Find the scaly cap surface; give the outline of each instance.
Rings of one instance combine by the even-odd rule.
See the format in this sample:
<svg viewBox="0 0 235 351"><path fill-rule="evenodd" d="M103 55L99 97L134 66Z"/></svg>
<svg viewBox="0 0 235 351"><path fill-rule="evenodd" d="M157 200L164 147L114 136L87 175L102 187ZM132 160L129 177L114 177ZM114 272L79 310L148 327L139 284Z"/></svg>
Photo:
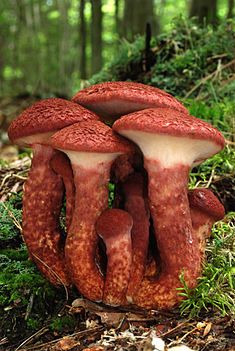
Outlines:
<svg viewBox="0 0 235 351"><path fill-rule="evenodd" d="M54 132L74 123L89 120L96 120L100 118L92 112L79 105L69 101L59 98L48 98L35 103L20 114L11 124L8 130L9 138L13 141L17 141L17 139L22 139L26 137L43 133Z"/></svg>
<svg viewBox="0 0 235 351"><path fill-rule="evenodd" d="M167 107L187 113L187 109L175 98L171 95L162 90L151 86L133 82L107 82L94 85L80 91L74 96L72 100L94 111L102 117L111 117L114 119L122 115L135 111L151 107Z"/></svg>
<svg viewBox="0 0 235 351"><path fill-rule="evenodd" d="M133 147L131 143L118 135L109 127L103 123L99 121L85 121L87 122L76 123L59 131L52 136L51 141L52 146L59 149L77 151L85 152L106 153L126 153L131 152Z"/></svg>

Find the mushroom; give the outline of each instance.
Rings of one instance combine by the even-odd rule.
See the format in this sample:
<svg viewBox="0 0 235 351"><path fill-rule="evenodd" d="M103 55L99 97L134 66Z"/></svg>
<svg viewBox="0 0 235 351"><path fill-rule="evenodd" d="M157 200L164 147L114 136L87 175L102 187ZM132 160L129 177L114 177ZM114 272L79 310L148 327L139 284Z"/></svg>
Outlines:
<svg viewBox="0 0 235 351"><path fill-rule="evenodd" d="M188 195L191 215L193 229L198 237L200 248L201 254L204 258L205 252L206 239L210 237L212 227L215 222L220 220L224 217L225 213L224 207L211 190L204 188L199 188L189 191Z"/></svg>
<svg viewBox="0 0 235 351"><path fill-rule="evenodd" d="M108 260L102 301L106 304L114 306L125 304L126 300L125 296L129 282L132 263L132 253L131 234L131 230L133 223L132 217L127 212L120 209L107 209L101 214L96 223L96 232L104 241L106 248L107 260Z"/></svg>
<svg viewBox="0 0 235 351"><path fill-rule="evenodd" d="M59 149L67 154L71 161L73 171L76 190L75 197L75 206L73 214L72 222L69 228L65 246L65 252L66 262L72 281L83 295L89 299L96 301L101 301L103 293L104 280L96 264L95 259L98 237L95 230L95 224L99 216L108 206L108 183L110 176L110 169L113 161L119 155L130 151L131 147L129 142L115 134L112 129L101 122L97 121L91 121L89 122L83 122L67 127L53 135L51 139L53 147Z"/></svg>
<svg viewBox="0 0 235 351"><path fill-rule="evenodd" d="M130 303L133 297L137 291L142 280L144 275L148 250L149 238L149 212L147 198L147 194L145 194L145 181L143 175L140 173L133 173L122 185L124 196L124 207L127 212L132 216L133 220L133 227L131 232L132 240L132 245L133 255L130 278L128 288L127 295L127 299Z"/></svg>
<svg viewBox="0 0 235 351"><path fill-rule="evenodd" d="M64 188L61 176L55 173L52 168L50 163L52 159L58 152L50 146L50 138L53 133L66 126L82 120L93 120L98 119L98 116L82 107L69 101L57 98L50 98L38 102L33 105L20 114L18 118L12 122L8 130L9 138L15 143L20 145L33 147L33 157L31 169L24 187L23 206L23 218L22 222L23 230L23 236L27 246L30 255L39 269L50 282L56 285L63 284L67 285L69 281L65 268L63 248L63 244L59 228L59 219L63 198Z"/></svg>
<svg viewBox="0 0 235 351"><path fill-rule="evenodd" d="M187 114L186 108L174 97L164 91L157 88L139 83L124 81L126 82L107 82L94 85L80 91L71 99L75 102L97 113L103 121L114 121L121 116L128 113L152 107L167 107L178 110Z"/></svg>
<svg viewBox="0 0 235 351"><path fill-rule="evenodd" d="M187 113L186 109L179 101L169 94L157 88L139 83L131 82L104 82L106 83L97 84L80 91L73 97L74 101L96 112L104 122L112 124L116 119L125 114L151 107L169 107ZM142 166L142 161L139 156L140 152L137 147L134 155L122 155L117 158L113 166L113 174L115 175L116 191L116 203L123 200L120 196L122 189L122 183L129 176L136 171L144 173ZM132 235L134 264L133 273L138 265L140 267L145 255L145 248L141 259L140 253L134 251L139 247L138 240L133 234L137 232L136 228L140 225L135 223L136 219L138 223L138 216L134 216L133 219L134 222ZM134 276L132 275L130 286L130 294L134 287L136 282L140 281L141 274L133 280ZM136 213L136 208L133 202L129 201L128 210L131 213ZM145 198L139 199L143 205ZM142 221L147 224L146 216ZM146 234L142 235L146 238ZM142 273L144 268L141 268Z"/></svg>
<svg viewBox="0 0 235 351"><path fill-rule="evenodd" d="M140 288L134 298L134 303L142 307L148 308L169 309L176 305L181 298L177 293L177 289L180 285L179 275L183 273L186 282L190 288L195 286L201 270L201 254L197 235L192 229L192 224L187 193L188 175L191 167L220 151L224 146L224 139L221 133L206 122L178 111L167 108L154 108L129 114L116 121L112 127L115 131L133 141L139 146L143 153L144 159L144 166L148 174L148 191L150 211L153 221L155 233L155 237L160 255L161 263L161 274L153 281L147 278L143 280Z"/></svg>

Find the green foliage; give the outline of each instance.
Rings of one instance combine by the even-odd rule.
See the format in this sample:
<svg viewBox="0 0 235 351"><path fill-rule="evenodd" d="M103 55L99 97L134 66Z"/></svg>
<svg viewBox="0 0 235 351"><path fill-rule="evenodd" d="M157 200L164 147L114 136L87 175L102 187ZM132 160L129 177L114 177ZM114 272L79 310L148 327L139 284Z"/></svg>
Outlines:
<svg viewBox="0 0 235 351"><path fill-rule="evenodd" d="M28 259L28 255L26 247L22 243L21 247L14 249L4 249L0 250L0 295L1 297L0 302L0 306L4 307L12 303L16 303L21 305L27 306L30 295L33 294L39 298L46 295L48 296L54 294L52 286L42 277L38 271L33 263Z"/></svg>
<svg viewBox="0 0 235 351"><path fill-rule="evenodd" d="M213 238L207 247L206 251L207 255L207 262L205 263L201 278L200 277L196 289L189 289L184 281L183 276L181 276L181 281L184 287L179 289L180 295L185 297L186 299L182 301L180 308L182 314L189 314L190 317L198 316L203 310L208 310L212 308L215 310L219 310L222 315L235 313L235 260L235 225L234 221L235 217L235 213L230 213L224 220L216 223L213 228L212 233Z"/></svg>
<svg viewBox="0 0 235 351"><path fill-rule="evenodd" d="M231 147L226 146L221 152L217 154L210 158L200 165L196 167L191 171L190 176L189 188L194 188L196 187L209 185L210 181L211 181L211 177L222 177L231 175L232 176L235 172L235 149Z"/></svg>
<svg viewBox="0 0 235 351"><path fill-rule="evenodd" d="M37 319L29 318L28 318L26 322L27 324L27 328L32 330L36 330L40 328L40 323Z"/></svg>
<svg viewBox="0 0 235 351"><path fill-rule="evenodd" d="M116 55L109 61L107 63L102 70L91 78L89 82L92 85L100 82L122 80L135 80L137 72L142 72L141 61L143 53L144 47L144 37L138 37L134 43L130 43L126 41L122 41L118 55Z"/></svg>
<svg viewBox="0 0 235 351"><path fill-rule="evenodd" d="M10 200L0 205L0 280L0 329L4 336L8 335L8 331L12 331L13 325L12 323L17 324L24 334L32 330L38 329L45 321L51 312L56 309L55 300L64 301L65 294L63 290L54 288L49 282L45 280L36 267L33 262L29 260L27 249L22 240L19 228L16 225L16 221L20 223L21 219L22 195L16 195L11 196ZM25 316L32 300L33 302L27 319Z"/></svg>
<svg viewBox="0 0 235 351"><path fill-rule="evenodd" d="M0 241L7 241L10 239L18 237L19 231L15 224L15 220L17 220L20 224L21 220L21 210L15 208L12 202L13 200L12 201L5 203L0 203L0 219L1 217L0 226Z"/></svg>
<svg viewBox="0 0 235 351"><path fill-rule="evenodd" d="M76 325L76 320L74 316L72 315L65 315L63 316L53 318L50 324L50 328L52 331L59 332L72 332Z"/></svg>
<svg viewBox="0 0 235 351"><path fill-rule="evenodd" d="M190 114L199 118L205 120L210 123L224 133L225 137L229 139L231 135L235 133L234 119L235 111L235 101L226 99L220 102L214 103L200 101L196 101L192 99L184 101L186 106L189 110Z"/></svg>
<svg viewBox="0 0 235 351"><path fill-rule="evenodd" d="M182 17L178 17L174 22L174 26L171 32L164 33L152 39L151 46L151 71L145 72L145 46L143 38L137 38L135 42L131 44L124 42L117 55L106 65L102 71L90 79L91 84L109 80L133 80L158 87L176 96L183 98L187 95L189 91L198 85L198 88L192 91L189 97L196 97L199 92L202 96L210 99L210 104L217 103L226 97L229 101L234 98L234 89L232 89L233 82L224 84L220 84L230 77L230 70L222 69L222 66L227 64L233 60L235 51L235 40L233 28L234 23L230 21L223 23L216 30L209 26L200 28L193 21L186 20Z"/></svg>
<svg viewBox="0 0 235 351"><path fill-rule="evenodd" d="M110 182L109 185L109 208L113 208L112 207L114 201L115 195L115 184L114 184Z"/></svg>
<svg viewBox="0 0 235 351"><path fill-rule="evenodd" d="M184 97L192 87L198 84L200 80L206 77L210 74L218 70L218 75L222 74L220 65L225 64L234 58L234 52L235 48L234 41L234 33L231 29L232 23L224 23L215 30L211 26L200 28L192 21L187 21L182 18L178 18L175 23L175 27L170 35L161 35L154 44L157 46L158 51L156 57L156 63L151 71L151 77L150 84L160 86L174 95ZM216 81L206 80L203 86L212 100L216 101L219 97L214 94L216 87ZM222 60L221 55L225 55Z"/></svg>

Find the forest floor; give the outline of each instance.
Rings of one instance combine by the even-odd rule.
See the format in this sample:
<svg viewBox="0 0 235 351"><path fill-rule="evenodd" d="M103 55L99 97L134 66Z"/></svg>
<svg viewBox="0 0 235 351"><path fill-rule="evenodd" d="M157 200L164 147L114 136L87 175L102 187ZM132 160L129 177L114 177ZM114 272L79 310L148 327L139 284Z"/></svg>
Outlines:
<svg viewBox="0 0 235 351"><path fill-rule="evenodd" d="M199 351L235 351L235 316L231 315L224 316L218 312L211 310L206 311L198 317L192 318L182 316L178 309L170 312L146 311L111 308L103 305L90 302L69 292L69 299L55 300L53 304L58 304L56 314L60 316L72 318L75 323L70 327L62 325L52 330L46 318L44 325L35 331L25 334L17 320L20 312L23 319L29 315L34 303L30 300L25 312L18 308L17 304L12 304L3 310L0 319L5 320L11 329L0 330L0 351L53 351L68 350L72 351L89 350L98 351L107 350L141 350L146 351L150 350L161 351L175 350L182 351L192 350ZM2 129L0 157L14 163L23 173L15 181L5 182L9 187L3 186L3 181L9 175L9 169L2 168L0 173L1 186L0 201L4 203L11 192L17 192L21 190L29 164L28 157L18 160L18 151L14 146L6 144L6 130L10 121L8 116L16 115L36 99L31 97L30 100L20 99L14 102L5 100L0 105L3 112L0 120Z"/></svg>
<svg viewBox="0 0 235 351"><path fill-rule="evenodd" d="M75 299L71 305L65 305L63 313L74 314L80 321L72 333L60 332L51 332L46 324L41 328L27 338L23 340L18 329L18 341L16 342L17 333L15 330L15 343L10 345L7 338L0 339L0 350L9 351L53 351L68 350L72 351L89 350L97 351L108 350L128 350L132 351L147 350L163 351L172 350L185 351L189 350L212 351L235 351L234 331L235 325L235 319L231 316L222 317L218 313L216 314L209 312L198 318L191 319L183 317L176 311L164 313L160 313L156 311L143 312L131 311L123 311L92 303L83 299ZM162 347L164 341L165 348Z"/></svg>

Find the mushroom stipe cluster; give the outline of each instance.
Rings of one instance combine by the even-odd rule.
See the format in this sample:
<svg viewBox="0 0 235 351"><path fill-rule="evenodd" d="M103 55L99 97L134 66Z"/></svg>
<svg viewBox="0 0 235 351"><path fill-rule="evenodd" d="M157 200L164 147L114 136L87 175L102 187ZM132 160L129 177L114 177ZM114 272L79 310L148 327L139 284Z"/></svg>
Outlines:
<svg viewBox="0 0 235 351"><path fill-rule="evenodd" d="M188 190L188 180L190 169L220 151L224 146L224 139L221 133L209 124L189 114L185 107L174 97L159 89L141 84L128 82L106 82L81 90L69 101L57 98L51 98L39 101L21 113L19 117L11 123L8 134L13 143L33 147L32 167L24 187L23 206L23 236L31 258L45 277L54 285L75 285L81 294L90 300L116 306L132 304L144 309L170 309L176 306L182 298L177 290L181 285L180 279L182 275L189 288L194 288L200 275L205 253L205 245L213 224L224 217L224 207L209 189ZM60 214L64 197L66 198L66 236L60 228ZM113 208L108 208L108 185L110 180L116 184Z"/></svg>

